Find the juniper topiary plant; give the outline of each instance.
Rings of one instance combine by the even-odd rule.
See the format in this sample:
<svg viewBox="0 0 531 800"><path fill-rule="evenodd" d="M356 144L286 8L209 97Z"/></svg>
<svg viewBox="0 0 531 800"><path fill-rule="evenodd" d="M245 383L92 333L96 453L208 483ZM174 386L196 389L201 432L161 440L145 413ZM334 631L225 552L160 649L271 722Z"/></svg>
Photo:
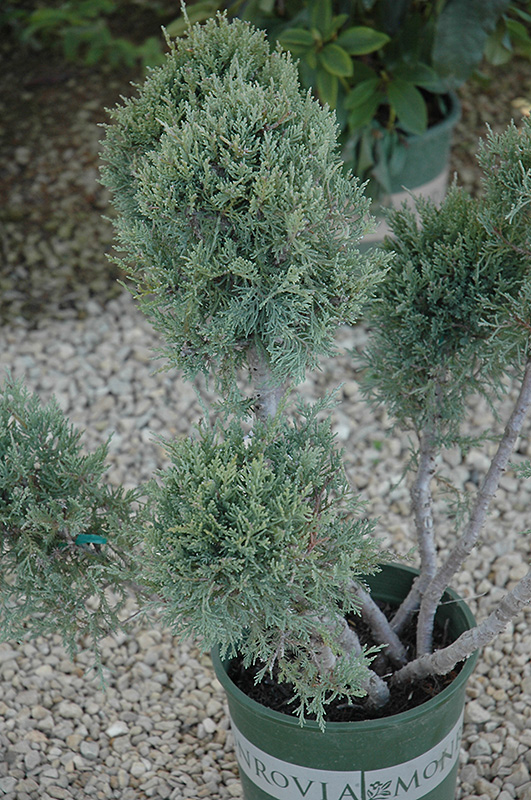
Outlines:
<svg viewBox="0 0 531 800"><path fill-rule="evenodd" d="M105 141L103 179L112 191L117 213L115 224L139 302L165 338L164 354L190 378L200 371L213 375L223 396L218 421L200 424L195 439L166 443L172 465L151 484L153 520L139 531L145 514L131 510L139 495L109 489L103 482L105 447L88 457L81 454L79 438L54 404L44 407L9 380L0 399L0 436L2 563L0 606L6 636L57 631L73 647L75 630L99 635L105 625L116 627L129 582L138 579L130 563L136 564L145 588L157 593L163 619L180 635L195 634L207 649L218 643L224 653L240 649L246 665L260 663L262 676L271 671L294 686L300 717L310 712L323 724L325 703L337 696L356 697L374 684L373 694L386 687L368 667L374 653L361 645L344 618L359 609L356 580L376 569L379 555L370 524L350 490L327 418L329 400L310 408L298 403L290 414L287 388L301 379L320 354L332 352L336 327L343 322L354 322L376 280L381 256L361 257L357 246L368 224L368 205L358 184L342 170L334 115L301 90L289 55L270 51L263 32L219 16L171 45L165 64L152 72L136 96L114 111ZM237 370L245 365L251 377L251 389L241 390ZM119 593L112 608L107 599L108 587Z"/></svg>
<svg viewBox="0 0 531 800"><path fill-rule="evenodd" d="M112 192L123 259L140 304L164 338L163 354L190 379L200 371L215 377L223 414L200 424L193 439L166 443L171 465L150 484L152 522L137 535L129 498L101 487L103 451L84 462L76 438L54 408L43 414L12 385L5 391L0 441L4 482L0 519L8 576L2 578L4 619L21 602L19 620L30 610L32 592L46 615L59 597L92 631L107 620L104 587L128 576L122 552L133 548L149 591L156 591L163 618L180 635L195 634L206 648L219 643L224 654L240 649L246 665L259 663L259 679L269 673L293 685L300 718L312 713L322 725L329 700L367 693L370 705L385 705L392 687L432 673L446 673L499 632L531 598L531 572L512 589L488 618L446 648L432 653L433 616L444 591L475 543L531 401L531 304L529 210L531 198L531 124L488 139L480 157L486 171L484 200L475 201L454 186L440 209L420 200L417 217L407 210L391 212L392 237L382 253L361 257L356 247L367 226L367 201L340 163L333 115L300 90L289 55L269 50L263 34L247 24L219 16L172 44L164 66L153 70L136 95L115 110L105 138L103 179ZM385 402L400 424L416 431L419 446L413 454L412 506L422 570L409 595L390 623L366 591L362 577L375 570L379 555L372 530L350 490L326 415L329 402L291 407L288 390L322 354L332 352L336 325L353 321L372 291L377 294L368 316L373 337L365 359L365 389L372 402ZM501 378L515 371L522 385L491 465L448 558L438 565L431 492L437 456L443 446L471 444L461 431L469 394L480 391L491 400L502 392ZM378 646L385 646L386 674L382 677L369 667L374 651L363 647L345 615L360 610ZM417 655L409 664L401 637L404 623L419 611ZM102 616L87 620L82 600L90 589L100 595ZM73 605L67 582L80 587ZM13 442L23 467L15 472ZM63 611L58 624L71 636ZM102 530L107 543L97 551Z"/></svg>

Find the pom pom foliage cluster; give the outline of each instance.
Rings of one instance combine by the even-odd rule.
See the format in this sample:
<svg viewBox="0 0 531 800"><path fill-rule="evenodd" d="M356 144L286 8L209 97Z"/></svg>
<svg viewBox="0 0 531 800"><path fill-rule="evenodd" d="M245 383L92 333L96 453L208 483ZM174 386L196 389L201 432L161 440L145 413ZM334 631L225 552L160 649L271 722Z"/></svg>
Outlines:
<svg viewBox="0 0 531 800"><path fill-rule="evenodd" d="M224 430L202 425L198 440L177 441L168 446L173 466L161 476L161 486L154 491L159 515L147 537L148 549L158 556L152 561L151 578L166 601L163 617L178 633L201 634L205 647L220 646L223 655L239 650L247 666L259 662L276 669L279 678L293 683L303 701L299 710L322 714L323 702L337 694L358 694L364 665L356 653L345 656L332 675L319 670L314 653L316 640L329 641L337 657L342 655L337 640L345 614L358 612L357 600L349 589L354 579L373 571L378 552L372 535L373 524L360 517L360 505L352 496L328 422L317 421L321 403L311 409L301 407L291 426L281 414L267 424L258 422L249 438L237 421Z"/></svg>
<svg viewBox="0 0 531 800"><path fill-rule="evenodd" d="M480 538L492 500L518 438L531 401L531 362L530 351L531 313L531 237L529 221L531 194L531 124L527 120L519 129L513 124L501 135L490 134L480 148L479 160L484 172L484 193L477 201L454 185L440 207L419 198L413 211L405 208L390 213L389 222L393 234L384 247L393 256L368 316L372 334L362 361L365 368L363 390L374 403L384 403L401 426L415 432L419 441L410 465L414 471L411 499L422 573L392 623L397 633L418 609L417 653L435 671L448 672L457 661L448 659L432 654L434 614L444 591ZM455 543L446 559L439 561L431 489L438 472L437 459L443 447L458 445L464 450L492 437L492 431L484 431L474 439L462 433L471 394L482 394L496 413L495 401L516 381L520 389L488 469L474 497L458 498L458 513L449 515L456 521ZM488 643L531 598L531 570L482 624L467 643L458 643L459 658L468 657L478 645ZM420 678L423 669L418 659L401 671L401 679Z"/></svg>
<svg viewBox="0 0 531 800"><path fill-rule="evenodd" d="M20 638L30 625L32 635L59 633L72 652L78 635L87 634L94 641L119 624L120 612L128 595L127 584L134 579L135 565L130 546L142 518L134 510L136 493L108 486L103 480L107 447L102 446L92 454L83 454L80 434L71 427L55 401L43 407L37 395L32 395L9 377L1 388L0 400L0 622L2 639Z"/></svg>
<svg viewBox="0 0 531 800"><path fill-rule="evenodd" d="M529 264L529 254L523 249L519 251L491 237L486 230L484 219L505 218L505 207L500 214L493 202L500 203L499 192L476 202L462 189L454 185L440 207L419 197L414 210L406 207L391 213L389 220L393 236L384 245L393 256L388 271L376 292L378 300L371 313L372 337L364 358L366 362L365 389L380 402L385 402L389 410L404 426L421 430L429 425L439 440L449 445L457 441L467 399L475 392L490 394L497 388L510 360L505 339L500 332L493 336L492 321L500 313L507 317L507 299L519 296Z"/></svg>
<svg viewBox="0 0 531 800"><path fill-rule="evenodd" d="M118 215L115 222L118 239L126 254L124 264L137 288L139 301L165 339L164 354L188 376L217 367L224 390L234 386L234 369L244 363L248 348L257 345L266 353L275 380L302 379L306 368L315 366L318 355L329 352L336 325L356 319L370 276L369 262L360 258L356 245L367 226L367 200L344 172L337 145L336 117L299 88L296 68L286 53L271 52L263 32L221 19L191 28L185 38L174 43L163 67L152 71L136 96L111 112L115 124L109 126L104 147L103 181L111 190Z"/></svg>

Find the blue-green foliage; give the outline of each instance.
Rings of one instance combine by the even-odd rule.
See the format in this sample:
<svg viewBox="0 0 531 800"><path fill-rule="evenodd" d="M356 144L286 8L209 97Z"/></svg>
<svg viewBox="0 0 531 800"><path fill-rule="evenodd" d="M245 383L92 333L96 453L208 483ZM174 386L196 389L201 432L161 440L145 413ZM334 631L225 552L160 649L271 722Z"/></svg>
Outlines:
<svg viewBox="0 0 531 800"><path fill-rule="evenodd" d="M256 343L267 352L276 379L302 378L305 368L314 365L319 355L330 351L337 324L355 320L371 276L369 259L361 259L356 246L366 227L367 203L358 187L345 175L337 150L335 117L299 88L296 69L287 54L271 53L263 33L238 20L231 23L220 17L190 29L186 37L174 43L164 65L153 70L135 97L113 111L104 146L103 182L111 189L118 215L115 224L141 304L166 340L164 354L189 376L217 365L225 389L249 346Z"/></svg>
<svg viewBox="0 0 531 800"><path fill-rule="evenodd" d="M531 250L531 121L524 118L520 127L516 127L512 122L502 134L495 134L490 130L485 141L480 143L479 161L484 173L483 184L488 205L486 211L482 216L482 221L491 236L491 246L500 249L511 249L515 255L522 255Z"/></svg>
<svg viewBox="0 0 531 800"><path fill-rule="evenodd" d="M263 662L267 668L278 667L281 680L289 680L296 687L301 713L312 712L322 718L324 700L335 694L359 694L366 656L343 655L331 675L321 674L312 651L319 634L338 653L332 632L347 611L355 611L355 601L345 588L354 577L374 571L377 552L370 521L361 518L359 502L351 495L328 422L318 423L315 410L303 409L292 426L280 415L265 425L258 423L248 437L236 421L223 433L219 427L199 426L199 438L167 443L173 467L160 475L160 485L153 487L159 517L147 533L146 575L165 599L164 619L178 634L200 636L206 649L219 644L223 652L240 649L247 663Z"/></svg>
<svg viewBox="0 0 531 800"><path fill-rule="evenodd" d="M74 650L76 636L87 634L95 641L111 627L118 627L119 612L127 596L126 581L135 574L130 560L129 541L138 525L133 508L138 495L105 485L104 481L106 445L91 454L83 454L79 433L72 428L54 401L45 406L18 383L7 378L0 392L0 635L1 639L20 638L25 635L59 633L70 650ZM112 588L114 597L107 593Z"/></svg>
<svg viewBox="0 0 531 800"><path fill-rule="evenodd" d="M499 386L501 373L508 368L502 336L489 325L497 314L506 314L508 297L518 297L529 263L529 254L516 251L487 229L484 219L495 219L492 201L476 202L463 190L453 187L440 207L421 199L416 202L417 219L413 211L403 208L389 215L392 234L384 247L395 255L378 291L378 299L371 317L372 336L367 355L366 389L372 397L385 402L391 412L403 424L421 429L427 426L440 436L456 436L466 399L473 392Z"/></svg>

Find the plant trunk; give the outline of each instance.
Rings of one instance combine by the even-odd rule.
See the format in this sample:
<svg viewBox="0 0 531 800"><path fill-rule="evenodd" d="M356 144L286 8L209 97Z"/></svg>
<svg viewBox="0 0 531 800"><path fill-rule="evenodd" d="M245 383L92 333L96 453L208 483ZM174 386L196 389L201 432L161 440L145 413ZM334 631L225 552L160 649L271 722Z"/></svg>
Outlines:
<svg viewBox="0 0 531 800"><path fill-rule="evenodd" d="M410 620L413 614L418 610L424 591L436 573L436 550L433 532L433 516L432 512L433 504L430 485L435 473L435 459L436 453L435 436L433 430L427 429L420 433L419 437L420 441L419 460L416 479L411 489L411 498L414 515L417 539L421 563L420 575L415 581L410 592L394 616L391 625L393 631L399 635Z"/></svg>
<svg viewBox="0 0 531 800"><path fill-rule="evenodd" d="M381 708L386 705L390 698L390 694L388 686L384 680L377 675L374 671L369 669L366 680L363 682L362 687L367 693L367 697L369 705L374 708ZM342 648L346 653L354 653L358 655L362 655L362 647L356 634L344 619L344 626L339 638L338 642Z"/></svg>
<svg viewBox="0 0 531 800"><path fill-rule="evenodd" d="M431 654L433 637L433 623L437 607L446 588L475 545L484 524L491 501L495 493L514 447L531 401L531 360L528 360L519 394L512 413L486 476L480 489L468 523L461 537L442 566L437 572L425 591L420 608L418 623L417 655Z"/></svg>
<svg viewBox="0 0 531 800"><path fill-rule="evenodd" d="M353 585L353 590L360 602L361 606L360 611L362 618L370 628L375 643L385 645L384 655L397 666L404 666L407 662L407 657L405 649L399 638L393 630L386 616L368 592L358 585Z"/></svg>
<svg viewBox="0 0 531 800"><path fill-rule="evenodd" d="M326 626L342 652L346 655L354 654L359 656L363 654L363 649L355 632L344 618L340 620L321 617L319 621ZM375 708L383 707L388 701L390 696L387 684L372 670L368 668L366 680L362 684L361 688L366 691L369 705ZM313 655L320 672L324 673L333 671L338 659L331 647L325 643L321 635L316 634L311 637ZM338 636L338 623L341 628Z"/></svg>
<svg viewBox="0 0 531 800"><path fill-rule="evenodd" d="M270 417L275 416L282 398L285 392L285 385L279 383L273 376L269 360L265 352L255 345L248 349L247 358L253 381L254 389L254 404L253 409L258 419L265 422Z"/></svg>

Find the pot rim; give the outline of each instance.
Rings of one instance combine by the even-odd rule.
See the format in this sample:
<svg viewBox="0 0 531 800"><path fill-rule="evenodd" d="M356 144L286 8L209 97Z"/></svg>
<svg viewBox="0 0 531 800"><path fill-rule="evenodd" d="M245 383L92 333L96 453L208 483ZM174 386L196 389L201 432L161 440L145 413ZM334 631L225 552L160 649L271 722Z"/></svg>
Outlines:
<svg viewBox="0 0 531 800"><path fill-rule="evenodd" d="M475 651L464 663L462 668L454 680L439 693L425 702L409 710L377 719L346 722L326 722L326 729L335 732L372 731L411 721L421 716L428 715L437 708L447 702L449 698L466 684L472 673L478 657L478 651ZM321 731L317 722L312 720L305 720L302 727L298 717L281 713L257 702L242 691L229 677L219 653L219 648L211 650L211 656L217 677L226 692L232 694L237 700L251 709L256 716L276 720L278 724L291 728L305 728L316 731ZM458 609L465 617L469 627L474 627L476 623L473 615L465 601L455 590L448 588L445 593L446 597L455 603ZM418 575L418 570L403 564L389 563L382 566Z"/></svg>

